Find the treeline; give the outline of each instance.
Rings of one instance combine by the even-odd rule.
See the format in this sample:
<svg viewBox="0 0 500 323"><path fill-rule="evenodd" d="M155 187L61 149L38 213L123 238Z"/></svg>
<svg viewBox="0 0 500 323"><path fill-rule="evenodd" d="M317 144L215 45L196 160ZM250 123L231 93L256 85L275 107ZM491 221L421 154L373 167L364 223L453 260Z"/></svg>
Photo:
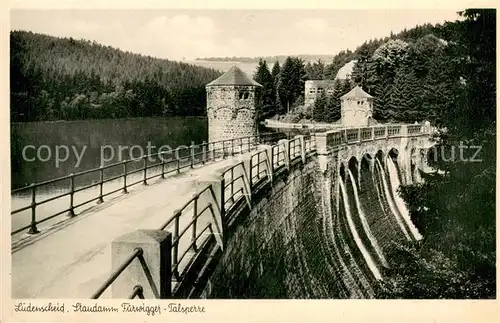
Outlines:
<svg viewBox="0 0 500 323"><path fill-rule="evenodd" d="M264 60L270 63L278 61L279 62L284 62L289 55L275 55L273 56L249 57L216 57L196 58L196 60L223 62L235 62L256 63L260 61L260 60ZM305 61L312 61L319 60L328 61L332 59L334 55L301 54L303 55L293 55Z"/></svg>
<svg viewBox="0 0 500 323"><path fill-rule="evenodd" d="M445 130L438 138L438 147L431 149L430 164L445 173L425 176L425 183L402 187L401 192L409 208L413 221L424 236L423 242L410 246L399 246L389 257L390 268L386 273L387 278L377 296L382 298L443 299L457 298L468 299L496 298L496 108L496 10L488 9L461 11L462 20L447 24L443 29L447 43L442 45L433 37L422 37L407 45L400 41L384 47L385 52L376 51L360 65L374 71L361 74L361 80L368 86L376 86L369 77L384 75L392 79L392 93L400 92L402 108L421 107L426 116L435 118ZM379 59L378 55L388 53L397 60ZM418 85L423 80L427 80L419 90ZM403 88L396 85L403 82L407 84Z"/></svg>
<svg viewBox="0 0 500 323"><path fill-rule="evenodd" d="M10 35L11 56L10 54L11 121L17 122L53 120L64 120L156 116L191 116L204 114L206 101L205 85L220 75L218 71L182 63L125 52L93 42L68 38L60 38L23 31L13 31Z"/></svg>
<svg viewBox="0 0 500 323"><path fill-rule="evenodd" d="M451 103L448 99L452 92L460 89L462 81L453 75L449 67L455 55L453 46L448 46L448 42L453 39L455 24L450 22L443 25L423 25L378 39L370 40L362 44L353 51L345 50L334 56L329 64L320 59L314 62L306 62L300 57L287 57L282 66L276 61L270 73L265 59L260 59L254 78L264 86L259 103L262 118L283 114L292 114L322 122L332 122L340 118L340 97L356 84L375 97L374 106L374 118L380 120L413 122L425 119L438 124L442 121L436 111L449 109ZM356 62L349 80L336 80L334 87L334 94L322 94L315 105L313 111L303 109L304 95L304 81L309 80L335 80L338 72L344 65L354 60Z"/></svg>

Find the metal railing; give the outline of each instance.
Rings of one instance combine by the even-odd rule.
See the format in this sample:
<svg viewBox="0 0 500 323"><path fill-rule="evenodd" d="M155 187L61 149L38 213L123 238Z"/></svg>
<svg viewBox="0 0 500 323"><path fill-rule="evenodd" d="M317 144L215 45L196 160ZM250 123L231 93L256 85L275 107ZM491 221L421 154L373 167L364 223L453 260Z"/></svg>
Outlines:
<svg viewBox="0 0 500 323"><path fill-rule="evenodd" d="M91 299L96 299L100 297L105 291L120 275L136 258L138 259L142 256L143 252L143 248L135 248L133 252L123 261L122 265L112 272L112 273L109 277L99 288L91 297ZM141 293L142 295L142 290Z"/></svg>
<svg viewBox="0 0 500 323"><path fill-rule="evenodd" d="M281 141L267 149L255 152L245 161L238 162L224 170L221 174L218 191L214 184L209 184L199 191L167 220L159 229L164 230L169 228L172 233L172 242L171 281L178 282L187 275L188 265L202 250L201 246L207 243L214 235L213 225L217 226L216 231L222 236L227 217L233 206L243 199L249 200L258 185L263 182L271 182L276 173L287 165L287 160L290 164L300 161L302 156L312 156L316 150L315 140L314 136L303 136L303 141L298 137L285 141ZM401 133L402 125L389 126L349 129L345 129L329 133L332 137L333 148L356 141L363 137L368 137L368 132L373 140L384 138L388 135L397 136ZM109 277L91 298L98 298L132 262L136 258L142 257L142 251L137 247L123 262L121 266L112 272ZM135 285L129 298L143 297L141 285ZM207 211L214 221L210 221L199 228L199 220ZM183 250L179 250L181 246L180 241L189 232L187 243L183 244ZM412 130L412 134L421 134L425 131L421 128L417 130ZM189 221L181 230L180 225L181 219ZM191 258L185 259L191 250ZM171 294L175 296L175 286ZM215 219L216 217L220 219L220 224Z"/></svg>
<svg viewBox="0 0 500 323"><path fill-rule="evenodd" d="M140 159L131 159L92 169L37 183L33 183L28 186L12 190L11 194L27 193L31 194L31 204L11 211L11 216L31 209L31 217L30 224L12 231L11 236L27 229L29 234L35 234L40 232L37 225L43 223L63 214L74 217L76 209L93 202L98 204L103 203L106 196L120 192L127 193L129 188L140 183L147 185L149 180L171 174L177 174L186 169L191 169L198 165L204 165L205 163L251 151L258 143L269 141L279 137L280 133L269 133L258 136L251 136L227 140L204 143L183 148L177 148L174 152L175 158L166 158L167 154L173 152L161 152L144 156ZM37 206L69 197L68 208L52 214L37 218ZM38 191L43 187L47 187L63 181L70 181L66 192L37 201ZM75 194L99 186L98 194L79 203L75 203ZM79 186L78 182L81 178L90 174L95 174L99 173L99 181L90 184ZM104 192L105 184L120 179L124 182L121 186L108 192ZM137 173L142 173L141 179L129 183L127 177ZM142 160L142 166L131 169L130 165ZM114 174L106 178L105 172L114 170ZM158 173L150 174L152 169L157 169ZM156 162L151 162L152 158Z"/></svg>

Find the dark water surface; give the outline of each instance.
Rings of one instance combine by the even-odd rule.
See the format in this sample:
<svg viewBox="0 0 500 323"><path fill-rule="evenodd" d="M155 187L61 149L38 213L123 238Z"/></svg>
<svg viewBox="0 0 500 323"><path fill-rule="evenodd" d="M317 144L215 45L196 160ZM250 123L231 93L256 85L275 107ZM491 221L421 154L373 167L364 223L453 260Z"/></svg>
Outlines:
<svg viewBox="0 0 500 323"><path fill-rule="evenodd" d="M183 145L188 146L192 143L200 143L208 139L207 118L197 117L169 118L165 117L152 117L150 118L140 118L105 120L68 121L48 122L18 123L11 124L11 185L13 189L26 186L34 182L40 182L83 171L114 163L139 156L142 152L147 153L148 142L152 153L158 152L160 146L167 145L173 149ZM78 186L88 184L99 180L99 171L78 178ZM68 181L62 181L46 187L43 191L68 187ZM142 167L142 160L128 165L132 169ZM108 169L106 176L110 176L112 172L120 173L122 168Z"/></svg>

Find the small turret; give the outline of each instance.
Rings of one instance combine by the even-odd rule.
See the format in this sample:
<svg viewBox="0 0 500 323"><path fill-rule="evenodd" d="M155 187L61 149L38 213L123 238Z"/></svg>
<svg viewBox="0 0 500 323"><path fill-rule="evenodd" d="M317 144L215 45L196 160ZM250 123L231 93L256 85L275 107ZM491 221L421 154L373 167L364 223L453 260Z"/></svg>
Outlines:
<svg viewBox="0 0 500 323"><path fill-rule="evenodd" d="M369 121L373 115L373 97L367 93L366 93L361 87L357 86L349 92L341 97L341 122L342 126L347 127L358 127L369 126Z"/></svg>

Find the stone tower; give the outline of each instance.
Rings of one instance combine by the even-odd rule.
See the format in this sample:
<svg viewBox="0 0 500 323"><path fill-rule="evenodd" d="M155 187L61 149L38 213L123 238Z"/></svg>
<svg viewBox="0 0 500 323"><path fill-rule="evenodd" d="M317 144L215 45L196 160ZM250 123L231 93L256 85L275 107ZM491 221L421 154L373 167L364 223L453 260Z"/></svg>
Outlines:
<svg viewBox="0 0 500 323"><path fill-rule="evenodd" d="M262 86L237 67L233 66L220 77L206 85L207 97L207 113L209 133L209 142L225 140L255 135L257 134L256 119L255 92L256 88Z"/></svg>
<svg viewBox="0 0 500 323"><path fill-rule="evenodd" d="M373 97L364 91L363 89L357 86L349 92L341 97L341 122L342 126L347 127L361 127L369 125L369 120L372 119L373 113Z"/></svg>

